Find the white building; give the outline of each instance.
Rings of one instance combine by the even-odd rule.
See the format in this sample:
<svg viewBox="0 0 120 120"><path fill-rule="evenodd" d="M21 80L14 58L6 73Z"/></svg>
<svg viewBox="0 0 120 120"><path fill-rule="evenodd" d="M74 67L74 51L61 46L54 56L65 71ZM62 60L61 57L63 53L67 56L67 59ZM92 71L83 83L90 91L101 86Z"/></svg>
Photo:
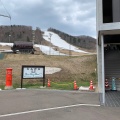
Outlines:
<svg viewBox="0 0 120 120"><path fill-rule="evenodd" d="M115 77L117 90L120 90L120 53L120 0L96 0L97 16L97 50L98 54L97 58L98 70L98 83L101 101L101 102L104 106L105 102L105 79L107 78L109 82L110 85L113 77Z"/></svg>

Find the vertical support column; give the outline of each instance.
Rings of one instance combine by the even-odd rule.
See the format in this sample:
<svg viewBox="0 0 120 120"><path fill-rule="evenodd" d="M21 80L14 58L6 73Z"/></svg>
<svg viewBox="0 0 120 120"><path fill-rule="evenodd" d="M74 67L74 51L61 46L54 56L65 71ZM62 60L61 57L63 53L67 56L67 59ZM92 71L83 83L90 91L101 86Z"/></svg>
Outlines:
<svg viewBox="0 0 120 120"><path fill-rule="evenodd" d="M104 62L104 42L103 35L101 35L101 51L102 55L101 53L102 61L102 104L105 105L105 86L104 88L105 84L105 75Z"/></svg>

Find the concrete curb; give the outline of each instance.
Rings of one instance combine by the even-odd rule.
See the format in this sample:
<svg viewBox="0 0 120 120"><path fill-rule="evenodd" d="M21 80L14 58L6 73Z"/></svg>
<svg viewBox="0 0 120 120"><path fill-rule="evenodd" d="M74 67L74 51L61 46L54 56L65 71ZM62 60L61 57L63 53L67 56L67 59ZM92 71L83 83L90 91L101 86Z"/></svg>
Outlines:
<svg viewBox="0 0 120 120"><path fill-rule="evenodd" d="M16 88L16 90L25 90L27 88Z"/></svg>

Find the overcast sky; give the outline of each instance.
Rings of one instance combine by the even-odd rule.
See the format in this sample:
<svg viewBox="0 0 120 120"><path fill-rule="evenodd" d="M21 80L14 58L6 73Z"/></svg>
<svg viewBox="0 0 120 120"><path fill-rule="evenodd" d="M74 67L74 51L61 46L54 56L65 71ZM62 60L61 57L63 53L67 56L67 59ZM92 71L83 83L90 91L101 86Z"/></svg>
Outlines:
<svg viewBox="0 0 120 120"><path fill-rule="evenodd" d="M72 35L88 35L94 37L96 36L96 0L0 0L0 14L7 15L8 15L8 11L11 16L11 24L9 18L6 18L1 16L0 19L0 25L11 25L9 24L16 25L24 25L31 26L34 28L38 27L42 30L46 30L50 27L54 28L69 34ZM4 3L4 7L3 5ZM7 8L7 12L6 10Z"/></svg>

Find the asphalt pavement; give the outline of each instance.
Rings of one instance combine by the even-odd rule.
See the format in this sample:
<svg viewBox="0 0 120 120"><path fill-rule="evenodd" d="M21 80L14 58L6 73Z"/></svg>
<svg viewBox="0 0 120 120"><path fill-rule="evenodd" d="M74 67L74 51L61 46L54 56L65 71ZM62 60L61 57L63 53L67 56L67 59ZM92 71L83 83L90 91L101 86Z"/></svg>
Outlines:
<svg viewBox="0 0 120 120"><path fill-rule="evenodd" d="M94 92L88 92L72 91L56 90L38 89L30 90L26 89L28 90L10 90L0 91L0 120L119 120L120 118L120 107L108 107L100 106L99 98L99 94Z"/></svg>

